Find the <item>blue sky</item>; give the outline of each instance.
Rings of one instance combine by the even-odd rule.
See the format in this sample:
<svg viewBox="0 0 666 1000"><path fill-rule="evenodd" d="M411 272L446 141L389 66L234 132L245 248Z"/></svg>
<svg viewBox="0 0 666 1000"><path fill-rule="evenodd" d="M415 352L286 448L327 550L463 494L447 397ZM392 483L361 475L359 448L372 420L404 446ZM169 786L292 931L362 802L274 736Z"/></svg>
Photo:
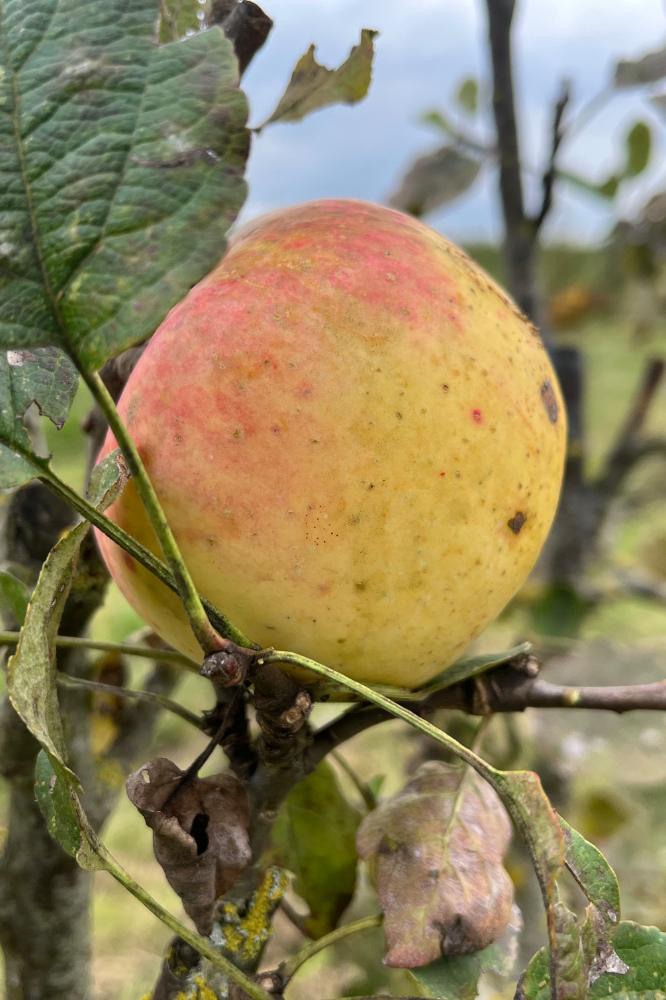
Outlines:
<svg viewBox="0 0 666 1000"><path fill-rule="evenodd" d="M311 42L317 43L317 57L327 65L337 65L357 40L362 26L378 29L375 71L370 94L361 105L323 109L300 123L269 126L255 141L250 166L251 195L243 214L244 220L278 206L318 197L343 196L385 201L412 158L437 146L439 136L418 122L421 111L446 104L462 78L471 74L487 79L484 7L482 0L264 0L263 6L274 19L276 28L244 78L255 124L269 114L283 90L295 61ZM610 80L616 58L637 56L666 42L666 8L661 0L519 0L515 31L516 76L524 151L529 162L537 167L546 148L552 104L564 76L573 81L574 108L584 104ZM638 116L653 123L658 140L650 170L621 193L619 212L629 216L653 191L666 186L665 142L666 124L634 90L617 97L565 148L562 164L594 178L605 177L619 158L619 140ZM428 221L456 240L496 239L500 231L494 177L489 170L467 196L434 214ZM607 231L615 217L603 203L569 190L561 190L545 236L593 243Z"/></svg>

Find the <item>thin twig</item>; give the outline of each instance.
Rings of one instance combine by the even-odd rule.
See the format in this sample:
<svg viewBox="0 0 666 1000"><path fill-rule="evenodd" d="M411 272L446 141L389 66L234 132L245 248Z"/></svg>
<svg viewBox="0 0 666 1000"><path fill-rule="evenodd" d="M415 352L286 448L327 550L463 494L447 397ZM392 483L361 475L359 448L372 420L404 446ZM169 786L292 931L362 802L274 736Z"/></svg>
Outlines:
<svg viewBox="0 0 666 1000"><path fill-rule="evenodd" d="M79 648L103 652L115 652L125 655L178 664L198 671L199 665L187 656L175 650L158 648L130 643L123 643L95 640L85 637L58 635L54 641L56 647L65 648ZM21 633L17 631L0 631L0 646L9 646L16 645Z"/></svg>
<svg viewBox="0 0 666 1000"><path fill-rule="evenodd" d="M596 484L602 495L611 497L616 495L623 479L636 463L649 455L662 451L666 452L666 439L655 439L639 440L640 433L644 425L651 405L663 379L666 368L666 364L662 358L653 358L646 362L634 396L622 425L611 448L603 470L599 477Z"/></svg>
<svg viewBox="0 0 666 1000"><path fill-rule="evenodd" d="M542 178L542 205L533 220L533 231L537 234L551 210L553 199L553 190L556 177L556 162L559 149L564 136L563 119L565 111L570 99L570 91L569 84L565 81L562 85L560 94L554 108L551 132L551 149L548 164Z"/></svg>
<svg viewBox="0 0 666 1000"><path fill-rule="evenodd" d="M203 727L203 721L202 717L190 711L175 701L154 692L126 688L59 673L57 679L58 683L67 687L82 687L87 689L106 693L126 699L151 704L175 714L201 731Z"/></svg>
<svg viewBox="0 0 666 1000"><path fill-rule="evenodd" d="M472 680L453 685L431 694L420 702L409 702L408 706L415 715L426 717L441 709L456 709L470 714L489 715L496 713L520 712L530 708L545 708L605 710L620 713L637 710L666 711L666 681L635 685L600 687L583 687L552 684L536 675L509 665L497 669ZM377 706L362 706L353 708L322 727L315 733L310 755L315 764L348 740L371 727L391 719L392 715Z"/></svg>
<svg viewBox="0 0 666 1000"><path fill-rule="evenodd" d="M382 926L383 918L380 914L365 917L337 928L316 940L309 942L293 956L282 963L278 970L278 974L286 986L301 967L313 957L325 949L350 936L368 930Z"/></svg>

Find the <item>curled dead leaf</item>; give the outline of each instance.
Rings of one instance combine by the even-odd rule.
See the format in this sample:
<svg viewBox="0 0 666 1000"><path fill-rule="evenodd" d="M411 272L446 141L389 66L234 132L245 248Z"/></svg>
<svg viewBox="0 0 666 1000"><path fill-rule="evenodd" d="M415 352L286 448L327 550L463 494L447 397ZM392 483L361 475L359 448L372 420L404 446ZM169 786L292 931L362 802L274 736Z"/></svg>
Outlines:
<svg viewBox="0 0 666 1000"><path fill-rule="evenodd" d="M184 772L168 759L158 758L142 766L128 778L126 786L129 799L141 813L153 833L154 853L169 883L182 900L184 908L201 934L209 934L212 928L216 902L232 886L252 858L248 836L249 818L249 804L244 786L233 774L225 773L205 778L195 778L178 788Z"/></svg>
<svg viewBox="0 0 666 1000"><path fill-rule="evenodd" d="M494 791L473 770L434 761L423 764L404 789L365 818L356 837L359 855L371 863L384 920L387 949L385 964L394 967L413 968L428 964L443 956L462 955L484 949L501 935L512 917L513 886L501 862L510 842L511 826L505 811Z"/></svg>

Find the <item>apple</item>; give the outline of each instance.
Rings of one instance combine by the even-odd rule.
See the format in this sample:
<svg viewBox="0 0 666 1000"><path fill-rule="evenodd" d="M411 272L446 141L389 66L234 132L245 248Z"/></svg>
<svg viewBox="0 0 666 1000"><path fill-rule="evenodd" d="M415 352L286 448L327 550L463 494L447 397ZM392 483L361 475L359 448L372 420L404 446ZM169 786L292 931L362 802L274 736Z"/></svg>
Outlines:
<svg viewBox="0 0 666 1000"><path fill-rule="evenodd" d="M388 208L353 200L321 200L265 215L239 233L221 263L167 314L128 381L118 406L146 466L198 589L259 645L298 650L360 681L417 687L448 666L502 609L523 583L539 555L556 510L564 463L566 423L560 389L538 333L496 283L459 248L419 221ZM170 644L197 659L201 656L177 597L104 536L97 536L110 573L134 609ZM132 482L108 511L113 520L159 555L159 547ZM117 445L109 434L101 457Z"/></svg>

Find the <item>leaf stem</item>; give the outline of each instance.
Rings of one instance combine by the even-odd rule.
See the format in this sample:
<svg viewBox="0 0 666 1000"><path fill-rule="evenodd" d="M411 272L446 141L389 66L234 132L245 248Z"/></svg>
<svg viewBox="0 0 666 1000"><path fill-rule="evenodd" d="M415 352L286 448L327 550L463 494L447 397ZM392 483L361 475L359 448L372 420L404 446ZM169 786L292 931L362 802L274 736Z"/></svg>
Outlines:
<svg viewBox="0 0 666 1000"><path fill-rule="evenodd" d="M72 687L82 687L94 691L98 691L126 699L154 705L178 716L201 731L203 727L202 718L174 701L158 693L142 690L137 690L90 680L65 674L59 673L57 677L57 682L62 685Z"/></svg>
<svg viewBox="0 0 666 1000"><path fill-rule="evenodd" d="M314 956L328 947L350 936L382 925L383 918L380 914L365 917L337 928L316 940L309 942L293 956L282 963L278 970L285 983L290 981L299 969Z"/></svg>
<svg viewBox="0 0 666 1000"><path fill-rule="evenodd" d="M197 590L184 560L153 485L137 449L119 414L112 397L98 373L89 371L75 356L75 361L93 397L102 411L122 451L167 562L176 582L177 588L194 634L205 655L228 648L229 641L221 636L209 619Z"/></svg>
<svg viewBox="0 0 666 1000"><path fill-rule="evenodd" d="M124 643L94 640L87 637L57 635L54 640L55 646L63 648L83 648L95 651L106 652L116 652L126 655L182 665L194 670L199 670L199 664L183 654L175 650L158 648L130 643ZM17 644L20 632L8 631L0 631L0 646L11 646Z"/></svg>
<svg viewBox="0 0 666 1000"><path fill-rule="evenodd" d="M268 993L239 969L205 938L191 931L177 920L170 912L165 909L119 865L103 846L99 845L98 849L106 869L117 881L173 932L181 938L227 977L240 987L251 1000L274 1000Z"/></svg>
<svg viewBox="0 0 666 1000"><path fill-rule="evenodd" d="M176 580L170 569L149 550L98 510L88 501L73 490L52 471L45 462L27 454L22 456L31 461L40 480L50 489L99 530L127 552L138 562L174 592L178 593ZM252 647L253 642L239 630L220 612L206 600L201 598L204 608L220 634L241 646Z"/></svg>

